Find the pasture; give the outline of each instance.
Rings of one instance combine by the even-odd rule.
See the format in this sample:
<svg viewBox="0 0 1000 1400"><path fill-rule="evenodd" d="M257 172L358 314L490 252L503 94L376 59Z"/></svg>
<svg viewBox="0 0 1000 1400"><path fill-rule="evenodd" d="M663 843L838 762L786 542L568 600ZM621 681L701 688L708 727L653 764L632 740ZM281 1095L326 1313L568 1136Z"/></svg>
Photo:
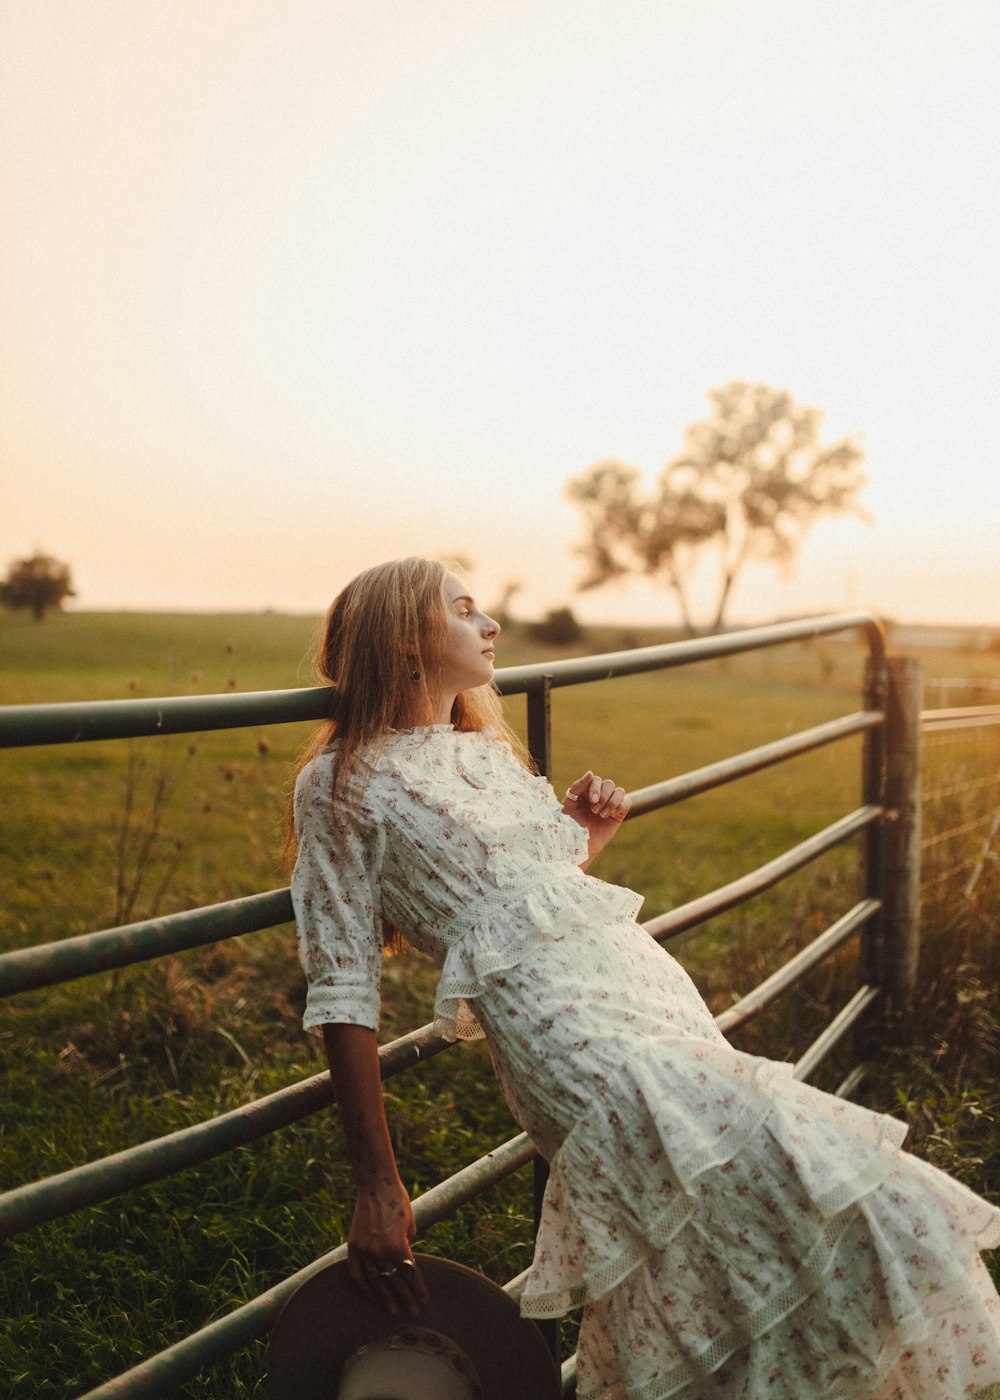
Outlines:
<svg viewBox="0 0 1000 1400"><path fill-rule="evenodd" d="M0 1374L11 1397L74 1395L239 1304L338 1242L347 1233L351 1196L334 1115L320 1115L192 1171L8 1241L3 1247L5 1332L0 1337ZM290 927L13 999L0 1007L3 1119L0 1128L0 1184L7 1188L236 1106L320 1069L319 1044L300 1030L303 989ZM293 726L5 752L0 818L1 951L283 885L284 810L295 760L311 726ZM829 641L561 691L553 699L556 791L589 765L633 788L858 708L862 647ZM278 688L312 683L309 661L316 620L276 615L63 614L41 624L0 614L0 704ZM990 1080L997 1052L997 941L990 931L997 884L994 868L981 885L978 920L958 919L940 891L927 902L931 916L922 1040L897 1062L890 1057L865 1091L873 1105L905 1113L916 1126L916 1145L981 1189L998 1189L1000 1106ZM857 804L861 746L852 740L629 824L592 872L640 890L648 918L749 869ZM854 901L857 852L843 848L780 888L670 944L717 1011L763 977ZM494 1086L483 1046L458 1047L386 1087L400 1167L414 1194L517 1131ZM424 1236L420 1247L467 1262L502 1280L524 1267L529 1254L530 1181L524 1173ZM742 1035L740 1047L792 1059L853 987L855 951L852 946ZM429 1019L434 969L408 952L386 966L383 1040ZM260 1346L191 1384L184 1394L221 1397L259 1395ZM928 675L1000 677L1000 655L980 650L925 654ZM516 625L501 639L500 666L570 654L534 643ZM669 640L671 634L608 629L588 635L576 652ZM838 1060L817 1082L831 1088L845 1067ZM515 724L523 724L523 699L508 702Z"/></svg>

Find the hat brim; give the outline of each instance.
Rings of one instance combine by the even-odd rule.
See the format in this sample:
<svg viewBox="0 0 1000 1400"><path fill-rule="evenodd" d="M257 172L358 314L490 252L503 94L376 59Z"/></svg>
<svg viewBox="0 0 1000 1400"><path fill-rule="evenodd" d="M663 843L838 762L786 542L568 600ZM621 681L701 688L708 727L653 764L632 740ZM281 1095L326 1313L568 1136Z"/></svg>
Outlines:
<svg viewBox="0 0 1000 1400"><path fill-rule="evenodd" d="M477 1372L485 1400L508 1400L511 1395L556 1400L561 1390L557 1365L537 1325L521 1317L516 1302L499 1287L474 1270L447 1260L421 1254L415 1256L431 1297L415 1318L405 1313L389 1314L381 1305L367 1301L351 1280L346 1259L333 1263L308 1279L290 1296L274 1324L269 1345L267 1393L271 1400L333 1400L347 1359L361 1346L393 1336L410 1322L448 1335L467 1353Z"/></svg>

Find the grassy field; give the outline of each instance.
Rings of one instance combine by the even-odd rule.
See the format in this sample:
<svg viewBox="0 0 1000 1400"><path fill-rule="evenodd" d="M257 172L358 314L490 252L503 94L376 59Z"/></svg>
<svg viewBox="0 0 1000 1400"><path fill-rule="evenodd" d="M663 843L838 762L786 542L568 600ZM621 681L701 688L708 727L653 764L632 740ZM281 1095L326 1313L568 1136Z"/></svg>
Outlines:
<svg viewBox="0 0 1000 1400"><path fill-rule="evenodd" d="M345 1234L351 1197L333 1114L316 1117L208 1165L6 1242L3 1248L4 1331L0 1335L0 1377L12 1397L75 1395L234 1307L337 1243ZM283 928L12 1000L0 1009L0 1183L6 1188L122 1148L257 1097L319 1069L318 1046L300 1030L303 989L291 929ZM296 725L170 739L21 750L5 754L0 833L1 949L23 946L285 884L279 854L292 763L310 728ZM862 652L852 644L826 642L555 693L555 783L558 790L589 765L635 787L857 708ZM0 614L0 703L252 690L309 684L315 620L291 617L64 614L41 625ZM955 902L944 884L932 893L920 1044L882 1063L867 1092L872 1103L910 1117L917 1147L982 1189L997 1189L1000 1105L992 1085L997 1046L996 870L989 866L973 901ZM752 867L858 804L859 746L851 741L630 824L594 870L643 892L649 917ZM716 1010L730 1003L852 903L857 889L856 851L845 848L771 893L671 944ZM416 1194L516 1130L495 1088L483 1048L456 1048L388 1086L389 1109L402 1169ZM465 1261L502 1280L525 1266L530 1253L530 1184L523 1173L424 1237L421 1247ZM856 954L849 948L738 1040L741 1047L794 1059L856 985ZM434 970L409 953L387 965L383 1039L429 1019ZM193 1382L182 1394L219 1397L261 1395L262 1351L258 1346ZM929 673L995 679L1000 657L981 651L924 656ZM501 665L552 656L512 627ZM659 641L669 634L589 635L584 651ZM842 1056L817 1081L830 1088L847 1065ZM514 698L510 714L521 724L524 703Z"/></svg>

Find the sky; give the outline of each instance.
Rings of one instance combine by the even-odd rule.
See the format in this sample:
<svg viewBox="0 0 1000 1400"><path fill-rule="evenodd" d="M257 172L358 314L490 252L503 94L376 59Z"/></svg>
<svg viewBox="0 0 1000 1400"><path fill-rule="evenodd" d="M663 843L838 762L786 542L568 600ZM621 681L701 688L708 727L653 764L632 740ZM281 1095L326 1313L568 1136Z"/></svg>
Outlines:
<svg viewBox="0 0 1000 1400"><path fill-rule="evenodd" d="M1000 236L1000 4L988 0L119 0L0 0L0 567L39 548L71 563L81 608L321 611L344 582L367 565L405 553L465 556L484 604L520 580L514 613L570 604L581 618L674 623L670 594L641 583L578 594L580 515L563 494L566 479L609 457L640 467L650 484L708 408L706 392L735 378L770 384L823 411L822 441L858 434L866 453L868 522L845 516L816 523L790 575L752 565L733 594L731 617L746 622L806 611L864 606L905 621L1000 623ZM709 609L714 580L707 560L695 584L699 611Z"/></svg>

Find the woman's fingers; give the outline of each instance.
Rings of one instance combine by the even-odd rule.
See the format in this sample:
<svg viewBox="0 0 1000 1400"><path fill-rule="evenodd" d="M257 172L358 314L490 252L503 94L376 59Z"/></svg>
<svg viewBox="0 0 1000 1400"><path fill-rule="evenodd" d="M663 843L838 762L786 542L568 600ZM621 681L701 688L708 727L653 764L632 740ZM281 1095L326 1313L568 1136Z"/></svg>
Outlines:
<svg viewBox="0 0 1000 1400"><path fill-rule="evenodd" d="M589 770L567 788L565 801L574 803L585 799L589 801L589 790L595 775Z"/></svg>
<svg viewBox="0 0 1000 1400"><path fill-rule="evenodd" d="M391 1314L396 1314L399 1310L399 1302L396 1291L395 1282L398 1270L398 1265L393 1265L387 1268L379 1268L377 1290L379 1298L386 1310Z"/></svg>
<svg viewBox="0 0 1000 1400"><path fill-rule="evenodd" d="M379 1271L379 1277L383 1302L389 1312L394 1314L401 1307L412 1315L416 1315L429 1298L428 1290L416 1262L408 1258L398 1262L384 1265Z"/></svg>
<svg viewBox="0 0 1000 1400"><path fill-rule="evenodd" d="M395 1261L380 1261L370 1258L363 1260L352 1254L349 1258L349 1274L363 1295L371 1301L377 1301L391 1314L395 1314L402 1308L414 1316L429 1299L429 1291L417 1264L412 1258Z"/></svg>
<svg viewBox="0 0 1000 1400"><path fill-rule="evenodd" d="M606 779L601 782L598 790L596 800L591 801L595 811L600 816L607 816L616 788L612 780Z"/></svg>
<svg viewBox="0 0 1000 1400"><path fill-rule="evenodd" d="M605 794L602 793L603 801L599 811L600 816L622 820L630 805L629 801L622 787L612 785L611 791Z"/></svg>
<svg viewBox="0 0 1000 1400"><path fill-rule="evenodd" d="M404 1305L412 1314L429 1301L429 1291L417 1263L410 1258L400 1262L393 1277L393 1283Z"/></svg>
<svg viewBox="0 0 1000 1400"><path fill-rule="evenodd" d="M364 1262L355 1252L349 1250L348 1259L348 1272L354 1284L366 1299L373 1302L377 1300L371 1281L378 1278L378 1268L373 1261Z"/></svg>
<svg viewBox="0 0 1000 1400"><path fill-rule="evenodd" d="M595 815L622 820L629 810L631 803L623 788L617 785L610 779L603 779L589 770L571 785L567 792L565 801L572 803L585 801Z"/></svg>

